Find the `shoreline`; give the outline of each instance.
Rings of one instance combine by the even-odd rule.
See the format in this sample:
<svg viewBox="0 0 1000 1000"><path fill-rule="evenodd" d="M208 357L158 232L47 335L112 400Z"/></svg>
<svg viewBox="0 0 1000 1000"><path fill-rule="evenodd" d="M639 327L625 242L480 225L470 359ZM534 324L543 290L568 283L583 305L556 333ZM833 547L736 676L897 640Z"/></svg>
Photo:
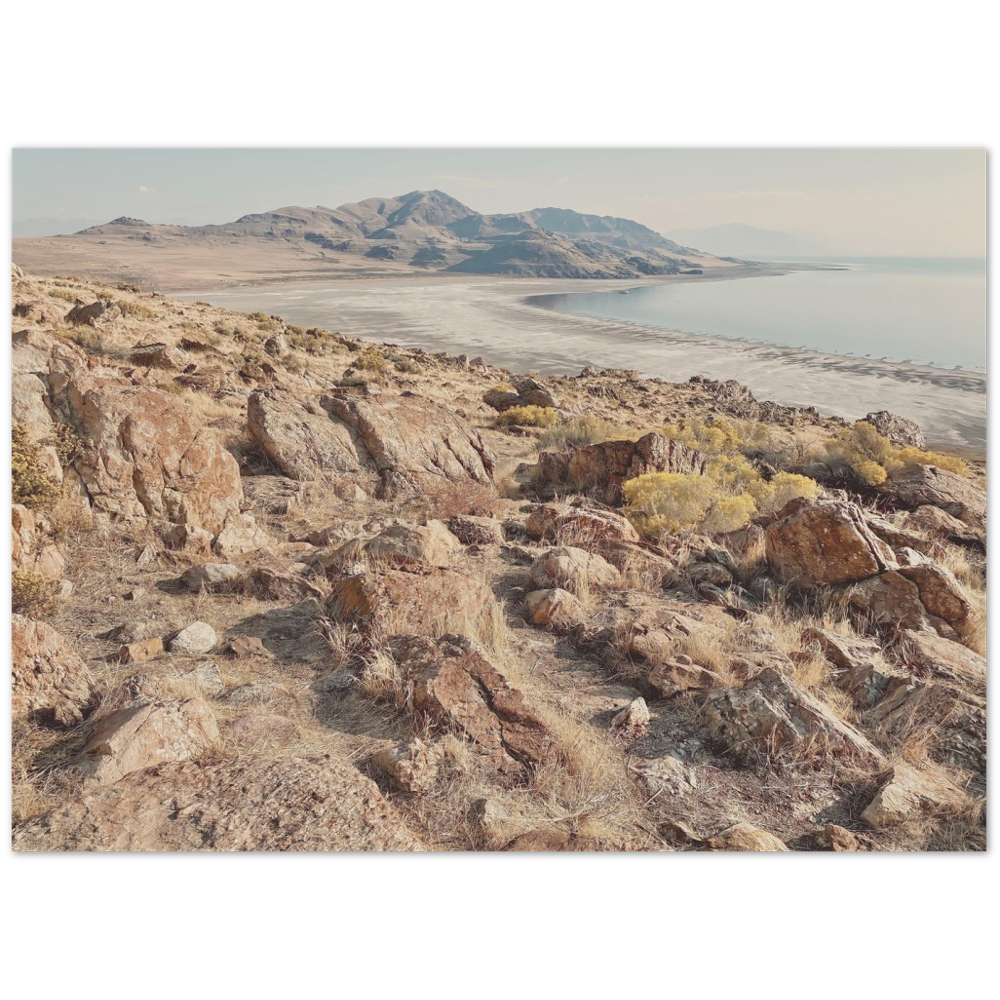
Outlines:
<svg viewBox="0 0 1000 1000"><path fill-rule="evenodd" d="M367 340L482 357L490 364L548 375L576 375L584 367L637 369L643 377L682 383L695 374L723 380L732 378L748 385L758 398L799 407L815 406L821 414L855 420L884 408L920 423L930 446L986 453L986 374L868 359L663 329L558 312L529 304L528 299L541 294L595 289L593 279L541 279L463 276L447 282L428 276L423 281L402 278L293 283L278 282L169 293L180 299L202 299L235 311L266 311L298 325L324 327ZM606 291L648 284L659 279L609 281ZM737 275L718 275L709 280L752 277L743 270ZM768 273L790 271L767 266Z"/></svg>

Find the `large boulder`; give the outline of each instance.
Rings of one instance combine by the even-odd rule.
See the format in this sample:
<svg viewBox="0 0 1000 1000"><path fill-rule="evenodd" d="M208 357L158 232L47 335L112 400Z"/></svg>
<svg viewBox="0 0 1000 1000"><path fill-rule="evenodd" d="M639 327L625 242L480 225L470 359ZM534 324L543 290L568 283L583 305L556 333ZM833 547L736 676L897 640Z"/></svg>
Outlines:
<svg viewBox="0 0 1000 1000"><path fill-rule="evenodd" d="M537 589L561 588L577 595L589 593L593 590L621 585L621 574L615 567L598 555L573 546L565 546L548 551L535 560L529 571L529 581Z"/></svg>
<svg viewBox="0 0 1000 1000"><path fill-rule="evenodd" d="M99 788L18 827L14 833L14 851L401 851L421 849L396 812L383 798L374 783L349 763L329 758L309 759L250 755L239 759L216 762L190 761L163 765L130 773L109 788Z"/></svg>
<svg viewBox="0 0 1000 1000"><path fill-rule="evenodd" d="M238 462L174 395L108 375L71 374L60 398L80 437L87 442L72 464L94 507L114 515L158 517L175 523L194 525L215 534L223 528L230 515L239 514L242 494Z"/></svg>
<svg viewBox="0 0 1000 1000"><path fill-rule="evenodd" d="M304 397L280 390L259 390L252 393L248 401L247 412L248 429L269 460L279 467L285 475L295 480L319 479L324 473L353 473L375 470L363 447L354 437L346 425L332 419L317 397Z"/></svg>
<svg viewBox="0 0 1000 1000"><path fill-rule="evenodd" d="M32 511L20 504L13 504L12 509L12 572L31 574L51 580L60 580L65 568L65 560L54 540L51 527L44 518L36 517Z"/></svg>
<svg viewBox="0 0 1000 1000"><path fill-rule="evenodd" d="M888 411L884 410L869 413L864 417L864 421L872 425L878 433L887 438L895 444L908 447L924 448L925 444L924 436L918 424Z"/></svg>
<svg viewBox="0 0 1000 1000"><path fill-rule="evenodd" d="M797 587L810 587L853 583L879 574L896 566L893 551L867 528L862 510L856 505L839 501L823 501L812 503L792 501L782 512L784 516L769 527L765 534L765 547L767 559L775 575L782 581Z"/></svg>
<svg viewBox="0 0 1000 1000"><path fill-rule="evenodd" d="M887 772L877 793L861 814L861 819L873 827L879 829L899 824L927 812L959 810L969 803L967 796L943 774L933 770L920 771L906 764L898 763Z"/></svg>
<svg viewBox="0 0 1000 1000"><path fill-rule="evenodd" d="M929 677L952 684L977 696L986 699L987 664L984 658L965 646L927 631L913 631L903 630L898 633L889 649L889 653L895 661L917 677Z"/></svg>
<svg viewBox="0 0 1000 1000"><path fill-rule="evenodd" d="M517 381L513 391L497 388L488 390L484 395L484 402L499 412L503 412L514 407L533 406L545 408L554 408L558 406L557 401L552 392L536 380L528 376Z"/></svg>
<svg viewBox="0 0 1000 1000"><path fill-rule="evenodd" d="M640 536L629 520L621 514L607 508L586 504L553 503L535 505L525 524L525 529L532 538L588 547L609 542L639 543Z"/></svg>
<svg viewBox="0 0 1000 1000"><path fill-rule="evenodd" d="M904 629L919 630L931 627L946 631L945 626L960 627L969 619L971 607L955 577L946 569L928 561L916 565L906 566L865 580L851 590L850 605L880 625L893 625Z"/></svg>
<svg viewBox="0 0 1000 1000"><path fill-rule="evenodd" d="M393 640L391 647L394 658L413 687L412 703L415 710L424 713L437 725L460 732L501 772L508 774L522 773L548 758L553 751L553 737L541 716L527 701L523 693L511 685L505 676L479 653L464 636L446 635L436 640L418 636L401 636Z"/></svg>
<svg viewBox="0 0 1000 1000"><path fill-rule="evenodd" d="M777 837L746 822L739 822L704 841L704 849L710 851L749 852L789 852L787 845Z"/></svg>
<svg viewBox="0 0 1000 1000"><path fill-rule="evenodd" d="M46 624L15 614L12 618L12 715L16 722L28 717L45 724L68 726L79 723L96 698L95 683L83 660L72 650L62 636Z"/></svg>
<svg viewBox="0 0 1000 1000"><path fill-rule="evenodd" d="M788 748L808 750L815 748L857 758L869 764L883 761L880 752L864 735L838 717L831 709L771 668L766 668L744 685L710 694L706 700L704 711L707 727L721 738L734 745L749 743L772 749Z"/></svg>
<svg viewBox="0 0 1000 1000"><path fill-rule="evenodd" d="M364 558L379 566L404 569L446 567L451 565L457 552L461 550L460 542L441 522L432 520L425 525L400 524L387 527L370 539L358 538L349 540L321 559L321 563L326 566L346 565Z"/></svg>
<svg viewBox="0 0 1000 1000"><path fill-rule="evenodd" d="M389 569L368 571L355 575L333 578L326 604L328 614L336 620L350 623L365 632L377 635L402 632L433 636L452 630L472 628L495 602L493 593L482 578L449 569L437 569L420 573Z"/></svg>
<svg viewBox="0 0 1000 1000"><path fill-rule="evenodd" d="M165 702L139 702L114 711L97 722L84 748L81 765L85 775L103 784L113 783L133 771L171 761L183 761L214 745L220 737L214 714L208 704L198 697L181 701Z"/></svg>
<svg viewBox="0 0 1000 1000"><path fill-rule="evenodd" d="M492 480L494 458L481 435L454 412L438 404L409 395L384 399L355 396L320 396L302 400L277 390L254 392L248 403L248 428L270 460L292 479L317 479L326 474L375 472L382 476L383 483L390 486L415 477L430 476L486 482Z"/></svg>
<svg viewBox="0 0 1000 1000"><path fill-rule="evenodd" d="M916 510L923 506L938 507L978 532L985 533L987 510L986 495L965 476L933 466L917 465L894 475L877 489L896 507L908 510Z"/></svg>

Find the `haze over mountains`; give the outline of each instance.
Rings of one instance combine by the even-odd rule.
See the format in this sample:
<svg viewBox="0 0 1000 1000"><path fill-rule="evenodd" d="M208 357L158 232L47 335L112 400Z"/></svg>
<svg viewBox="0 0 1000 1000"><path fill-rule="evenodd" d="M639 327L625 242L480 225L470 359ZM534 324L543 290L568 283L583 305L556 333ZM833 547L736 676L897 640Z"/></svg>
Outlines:
<svg viewBox="0 0 1000 1000"><path fill-rule="evenodd" d="M57 240L134 241L150 244L274 244L325 259L361 258L369 262L456 273L564 278L627 278L701 272L705 269L739 265L681 245L632 220L584 214L566 209L542 208L520 213L483 215L441 191L416 191L393 198L373 198L336 208L292 206L243 216L230 224L199 226L156 225L125 216Z"/></svg>
<svg viewBox="0 0 1000 1000"><path fill-rule="evenodd" d="M704 228L679 229L671 232L671 236L680 242L706 248L706 252L740 257L761 258L771 260L827 253L831 251L818 234L779 231L740 223L727 223Z"/></svg>

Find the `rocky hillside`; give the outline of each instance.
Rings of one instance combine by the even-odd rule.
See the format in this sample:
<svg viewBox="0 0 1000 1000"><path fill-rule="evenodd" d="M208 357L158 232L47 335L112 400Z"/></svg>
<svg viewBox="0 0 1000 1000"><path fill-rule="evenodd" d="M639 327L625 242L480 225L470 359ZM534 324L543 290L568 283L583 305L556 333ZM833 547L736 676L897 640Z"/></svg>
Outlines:
<svg viewBox="0 0 1000 1000"><path fill-rule="evenodd" d="M856 426L758 400L736 382L642 380L635 372L586 369L576 378L536 379L472 359L362 343L345 331L305 330L263 313L246 315L68 278L34 278L13 272L13 843L16 850L979 850L985 847L984 470L923 451L919 429L884 412Z"/></svg>
<svg viewBox="0 0 1000 1000"><path fill-rule="evenodd" d="M164 254L195 253L206 247L225 248L250 260L255 253L268 252L287 267L334 265L341 268L397 268L470 274L589 278L627 278L696 272L739 265L680 245L631 220L582 214L571 210L549 208L504 215L482 215L441 191L418 191L392 198L375 198L334 208L287 207L243 216L232 223L194 227L152 224L125 216L67 237L18 241L17 259L45 262L77 245L89 252L88 274L95 261L114 250L126 269L138 273L148 260L147 249L161 260Z"/></svg>

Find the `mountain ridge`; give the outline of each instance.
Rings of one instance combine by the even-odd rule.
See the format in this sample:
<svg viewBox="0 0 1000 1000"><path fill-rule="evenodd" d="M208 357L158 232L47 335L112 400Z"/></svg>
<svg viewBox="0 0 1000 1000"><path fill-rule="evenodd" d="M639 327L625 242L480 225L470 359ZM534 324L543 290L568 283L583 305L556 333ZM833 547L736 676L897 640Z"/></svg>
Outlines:
<svg viewBox="0 0 1000 1000"><path fill-rule="evenodd" d="M417 269L470 274L583 278L632 278L697 272L732 263L675 242L635 220L581 213L571 209L548 207L517 213L479 213L441 190L416 190L388 198L376 197L331 208L321 205L310 208L294 205L241 216L232 222L201 226L151 225L125 216L78 232L73 237L122 237L146 242L223 240L287 241L310 254L360 255L371 260L401 264Z"/></svg>

